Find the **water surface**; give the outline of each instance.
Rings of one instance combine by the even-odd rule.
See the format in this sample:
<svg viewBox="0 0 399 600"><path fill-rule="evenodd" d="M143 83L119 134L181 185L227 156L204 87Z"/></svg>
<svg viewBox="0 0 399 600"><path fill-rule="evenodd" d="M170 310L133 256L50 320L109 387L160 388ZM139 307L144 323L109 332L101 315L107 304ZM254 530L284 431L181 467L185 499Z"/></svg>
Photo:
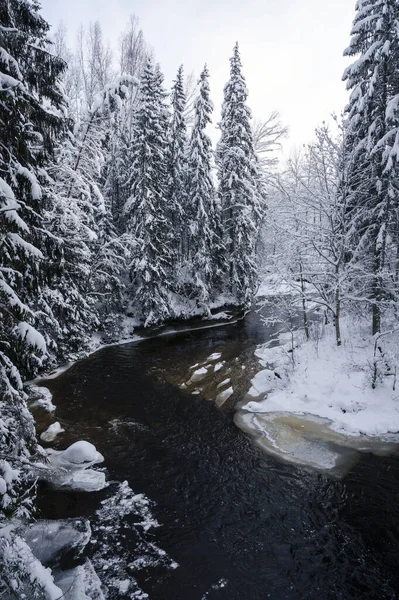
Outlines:
<svg viewBox="0 0 399 600"><path fill-rule="evenodd" d="M313 470L283 463L256 447L249 436L235 426L231 407L248 390L251 377L258 367L253 358L254 349L270 332L260 328L254 316L233 325L157 338L134 344L106 348L78 363L48 384L53 392L57 418L67 430L54 445L61 447L79 439L91 441L104 456L109 478L128 482L135 492L142 493L155 502L153 513L162 526L151 533L154 542L181 565L176 570L143 572L137 576L140 584L152 600L262 600L395 599L399 590L398 554L399 550L398 522L399 464L398 458L363 455L343 480L336 480ZM92 514L102 496L44 491L40 500L42 516L49 518ZM187 379L193 365L204 363L209 355L221 352L224 365L194 396L191 389L178 386ZM235 390L232 402L220 409L210 402L211 390L227 377L233 377ZM120 552L126 555L130 550L127 542L122 542Z"/></svg>

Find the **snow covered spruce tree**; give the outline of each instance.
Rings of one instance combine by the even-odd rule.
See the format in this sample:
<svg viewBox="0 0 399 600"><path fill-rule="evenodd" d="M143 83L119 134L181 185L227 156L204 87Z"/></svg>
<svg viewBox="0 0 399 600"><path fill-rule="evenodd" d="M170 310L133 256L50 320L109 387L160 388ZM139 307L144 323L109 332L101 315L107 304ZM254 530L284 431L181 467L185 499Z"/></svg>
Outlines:
<svg viewBox="0 0 399 600"><path fill-rule="evenodd" d="M211 116L213 108L209 95L209 72L205 65L200 77L199 92L195 105L194 124L190 140L188 153L187 190L188 199L187 208L189 225L188 234L188 255L191 265L192 273L191 278L197 305L209 313L209 303L212 293L213 284L217 278L221 251L221 240L218 234L218 214L215 202L216 194L212 178L212 148L211 141L206 132L207 125L211 123Z"/></svg>
<svg viewBox="0 0 399 600"><path fill-rule="evenodd" d="M399 86L399 7L396 0L358 0L350 44L344 55L357 57L355 61L344 73L348 89L352 90L347 113L347 136L346 153L351 156L352 172L348 173L351 197L348 202L350 229L353 234L351 243L353 259L357 261L359 277L356 287L364 291L364 299L372 309L372 334L381 332L382 311L398 298L398 228Z"/></svg>
<svg viewBox="0 0 399 600"><path fill-rule="evenodd" d="M27 468L29 455L35 448L35 437L33 421L26 405L26 397L22 387L21 376L32 376L47 358L47 339L36 328L46 329L53 321L48 304L45 289L53 274L53 260L57 245L46 231L46 214L49 199L45 195L47 178L45 169L54 145L55 137L64 126L63 97L58 86L58 78L65 64L50 54L46 38L48 26L38 13L38 3L25 0L9 0L0 4L0 274L0 522L10 515L18 518L29 515L31 507L31 494L27 482ZM26 545L10 526L0 529L0 597L48 598L55 588L46 571L34 558Z"/></svg>
<svg viewBox="0 0 399 600"><path fill-rule="evenodd" d="M109 85L95 96L91 107L57 149L55 161L52 166L54 205L50 220L51 232L62 240L62 252L60 268L56 284L61 296L55 295L53 299L53 311L63 325L58 337L60 348L64 353L69 350L76 351L87 342L93 330L100 325L99 312L104 318L110 311L120 309L121 293L123 288L122 275L127 266L128 243L121 239L114 227L109 199L103 192L110 151L107 143L115 114L127 91L125 78L121 78Z"/></svg>
<svg viewBox="0 0 399 600"><path fill-rule="evenodd" d="M184 113L186 104L183 76L183 66L180 66L172 90L171 98L172 116L168 134L167 157L167 199L169 218L172 228L170 232L170 245L175 257L175 265L180 261L187 243L186 236L187 225L185 221L186 213L186 204L185 181L187 166L186 146L187 142L187 133Z"/></svg>
<svg viewBox="0 0 399 600"><path fill-rule="evenodd" d="M168 222L167 187L167 163L166 159L168 112L162 74L149 57L142 75L140 85L140 106L137 112L132 139L132 161L129 180L131 194L125 205L125 212L128 232L133 235L135 244L131 257L130 272L133 306L143 320L146 326L154 325L163 321L170 316L170 304L168 295L171 289L171 278L170 267L172 256L169 237L172 225Z"/></svg>
<svg viewBox="0 0 399 600"><path fill-rule="evenodd" d="M221 137L217 147L216 160L218 168L219 194L222 210L228 272L228 289L238 303L246 305L250 303L257 284L256 248L263 208L262 201L261 181L258 171L251 126L251 113L246 103L248 94L244 78L241 71L241 62L238 45L236 43L231 61L230 79L224 89L224 100L222 108L222 117L220 125Z"/></svg>

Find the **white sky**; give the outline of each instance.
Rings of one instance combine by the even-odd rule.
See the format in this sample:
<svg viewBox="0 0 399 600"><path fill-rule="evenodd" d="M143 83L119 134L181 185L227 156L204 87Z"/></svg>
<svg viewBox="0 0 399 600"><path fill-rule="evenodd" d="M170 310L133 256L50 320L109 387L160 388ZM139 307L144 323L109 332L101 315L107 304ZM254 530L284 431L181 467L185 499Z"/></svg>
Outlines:
<svg viewBox="0 0 399 600"><path fill-rule="evenodd" d="M42 14L53 26L63 19L73 41L77 27L99 19L105 36L111 45L115 45L131 14L137 14L146 40L152 47L169 84L173 79L179 65L183 63L187 72L194 69L197 75L207 61L211 76L211 95L215 105L214 122L219 120L223 86L229 77L229 60L235 40L239 41L244 73L249 91L249 104L255 118L266 118L272 110L278 110L284 123L290 127L289 147L309 141L316 126L328 118L331 112L341 112L349 98L341 78L347 62L342 55L350 39L349 34L354 14L355 0L137 0L42 0Z"/></svg>

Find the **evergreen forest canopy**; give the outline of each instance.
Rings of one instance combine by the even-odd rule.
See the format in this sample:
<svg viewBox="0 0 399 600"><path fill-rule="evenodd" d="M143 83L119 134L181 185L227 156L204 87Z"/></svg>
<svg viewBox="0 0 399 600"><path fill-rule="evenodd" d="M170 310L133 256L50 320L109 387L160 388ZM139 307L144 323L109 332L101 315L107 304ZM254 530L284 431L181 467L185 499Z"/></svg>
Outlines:
<svg viewBox="0 0 399 600"><path fill-rule="evenodd" d="M399 281L399 5L397 0L358 0L350 45L344 52L354 60L343 76L351 96L343 118L337 120L337 134L323 124L316 132L315 140L278 172L273 152L286 132L275 113L266 123L252 123L238 45L234 47L219 125L221 138L214 150L207 129L214 117L206 65L196 86L184 81L183 66L178 71L170 94L166 91L162 73L133 17L121 38L117 69L97 23L80 32L77 53L68 51L62 26L51 43L48 24L43 20L37 0L0 1L0 442L0 514L26 517L32 509L32 493L26 493L29 459L37 450L33 421L27 409L23 381L86 346L94 330L117 330L127 314L145 326L159 325L169 319L211 314L211 310L225 305L250 306L262 271L299 284L306 324L308 302L321 304L334 321L339 346L341 312L352 310L369 314L372 334L378 335L397 324ZM13 577L28 578L27 565L13 557ZM0 591L9 584L3 576Z"/></svg>

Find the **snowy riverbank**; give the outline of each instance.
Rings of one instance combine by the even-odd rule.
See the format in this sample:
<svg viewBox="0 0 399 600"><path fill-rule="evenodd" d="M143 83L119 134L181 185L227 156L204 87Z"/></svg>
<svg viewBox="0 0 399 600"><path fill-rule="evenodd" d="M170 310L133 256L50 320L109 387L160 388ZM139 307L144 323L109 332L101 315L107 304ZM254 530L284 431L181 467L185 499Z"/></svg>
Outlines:
<svg viewBox="0 0 399 600"><path fill-rule="evenodd" d="M244 408L248 411L264 413L271 412L287 412L298 415L309 414L331 420L331 429L350 435L359 435L380 436L386 434L399 432L399 394L395 387L396 378L395 339L384 339L386 359L390 361L391 374L386 373L378 378L376 388L372 390L372 381L374 370L375 338L369 335L361 328L359 323L352 325L348 320L343 321L342 347L336 347L333 326L326 326L321 336L309 341L299 340L299 346L292 355L290 344L270 348L266 346L258 348L256 354L263 366L268 367L259 372L253 380L249 394L258 400L248 402ZM388 368L383 365L377 365L377 368Z"/></svg>

